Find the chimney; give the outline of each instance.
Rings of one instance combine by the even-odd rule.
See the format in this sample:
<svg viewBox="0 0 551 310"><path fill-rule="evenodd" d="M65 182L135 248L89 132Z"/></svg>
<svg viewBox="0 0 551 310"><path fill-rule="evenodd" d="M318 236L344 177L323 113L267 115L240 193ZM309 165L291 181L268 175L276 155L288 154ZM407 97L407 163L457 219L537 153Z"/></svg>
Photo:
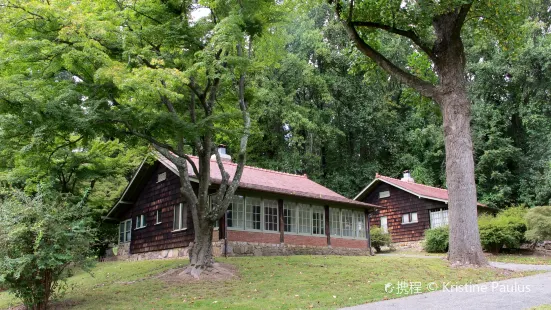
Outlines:
<svg viewBox="0 0 551 310"><path fill-rule="evenodd" d="M403 181L411 183L415 183L414 179L412 178L410 173L409 170L405 170L403 173L403 178L402 176L401 181Z"/></svg>
<svg viewBox="0 0 551 310"><path fill-rule="evenodd" d="M231 156L227 154L227 150L226 145L220 144L218 146L218 151L223 162L231 162L232 157ZM216 160L216 156L214 153L211 157L211 160Z"/></svg>

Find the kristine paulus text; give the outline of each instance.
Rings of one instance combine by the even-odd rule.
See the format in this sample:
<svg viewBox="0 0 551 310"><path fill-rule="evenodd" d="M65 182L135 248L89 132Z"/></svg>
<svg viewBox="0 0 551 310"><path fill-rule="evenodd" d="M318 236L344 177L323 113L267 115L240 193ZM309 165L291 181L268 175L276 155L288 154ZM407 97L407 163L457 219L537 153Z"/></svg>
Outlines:
<svg viewBox="0 0 551 310"><path fill-rule="evenodd" d="M516 293L522 293L531 291L530 285L519 284L515 282L512 284L505 284L497 282L484 283L480 284L467 284L459 285L453 284L449 282L442 282L442 290L448 292L464 292L469 293L474 292L479 292L483 293L488 292Z"/></svg>

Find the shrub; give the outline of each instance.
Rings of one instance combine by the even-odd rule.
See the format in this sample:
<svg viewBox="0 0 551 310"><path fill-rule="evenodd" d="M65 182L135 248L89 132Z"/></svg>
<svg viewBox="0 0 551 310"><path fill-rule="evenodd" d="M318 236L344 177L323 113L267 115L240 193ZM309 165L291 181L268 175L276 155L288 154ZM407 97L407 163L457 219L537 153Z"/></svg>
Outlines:
<svg viewBox="0 0 551 310"><path fill-rule="evenodd" d="M524 235L527 229L524 217L527 209L521 206L517 206L499 212L496 217L488 215L481 216L478 220L482 247L487 251L494 253L497 253L505 246L510 249L519 248L521 244L525 242L525 238Z"/></svg>
<svg viewBox="0 0 551 310"><path fill-rule="evenodd" d="M551 206L542 206L529 209L525 216L527 224L527 230L525 235L528 240L535 242L547 240L551 240Z"/></svg>
<svg viewBox="0 0 551 310"><path fill-rule="evenodd" d="M448 251L449 241L449 230L447 226L443 226L445 227L441 227L425 230L425 239L423 245L425 251L431 253L444 253Z"/></svg>
<svg viewBox="0 0 551 310"><path fill-rule="evenodd" d="M21 299L28 309L46 309L49 299L62 293L66 287L64 280L69 276L71 271L74 267L85 266L91 262L88 258L90 251L90 243L92 235L86 209L83 203L75 204L69 203L67 199L55 195L49 196L40 194L35 197L29 197L20 191L15 191L7 196L5 200L0 203L0 286L4 286L17 297Z"/></svg>
<svg viewBox="0 0 551 310"><path fill-rule="evenodd" d="M370 230L371 245L374 247L377 252L381 252L381 247L384 246L390 246L392 241L391 242L391 237L389 233L385 233L382 229L376 226L372 226Z"/></svg>

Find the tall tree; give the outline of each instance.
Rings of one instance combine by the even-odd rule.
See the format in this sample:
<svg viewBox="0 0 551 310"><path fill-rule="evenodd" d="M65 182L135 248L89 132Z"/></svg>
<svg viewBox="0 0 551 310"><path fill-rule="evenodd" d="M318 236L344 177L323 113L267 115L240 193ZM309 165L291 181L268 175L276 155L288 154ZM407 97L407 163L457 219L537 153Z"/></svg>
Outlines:
<svg viewBox="0 0 551 310"><path fill-rule="evenodd" d="M68 110L79 113L75 128L89 128L94 134L120 138L127 142L146 141L178 167L181 184L181 193L192 213L195 238L190 254L190 267L187 271L198 277L203 269L213 266L212 231L214 225L227 209L239 184L244 165L250 126L248 106L254 95L246 76L261 68L254 62L254 43L265 31L266 24L274 20L273 3L269 1L204 1L199 5L187 0L173 1L81 1L77 3L58 1L34 1L2 0L2 17L3 41L20 49L8 49L10 55L14 55L25 65L12 68L8 77L36 85L42 83L54 85L57 94L69 93L80 100ZM237 169L233 177L227 173L217 151L217 141L238 138ZM208 196L211 185L211 156L215 156L222 179L214 196ZM46 99L51 90L39 89L33 93ZM65 100L46 101L54 107L67 105ZM197 163L188 154L191 149L198 155ZM192 187L192 176L198 180L198 191ZM12 101L6 101L7 105L17 104Z"/></svg>
<svg viewBox="0 0 551 310"><path fill-rule="evenodd" d="M446 154L446 181L449 194L450 224L450 242L448 258L453 264L468 265L485 265L487 261L482 252L477 222L477 201L474 171L473 149L470 124L471 118L471 103L467 94L466 57L461 33L469 16L475 18L473 28L488 23L488 19L506 20L500 14L503 7L520 11L518 4L510 1L500 1L499 4L493 3L466 1L443 1L435 3L422 1L385 1L379 2L359 1L355 5L354 0L346 1L329 1L334 4L337 16L345 27L350 38L359 50L394 78L414 89L424 96L432 99L439 105L442 112ZM437 79L436 84L401 67L384 56L369 42L368 36L375 31L382 31L409 39L419 53L423 53L431 62Z"/></svg>

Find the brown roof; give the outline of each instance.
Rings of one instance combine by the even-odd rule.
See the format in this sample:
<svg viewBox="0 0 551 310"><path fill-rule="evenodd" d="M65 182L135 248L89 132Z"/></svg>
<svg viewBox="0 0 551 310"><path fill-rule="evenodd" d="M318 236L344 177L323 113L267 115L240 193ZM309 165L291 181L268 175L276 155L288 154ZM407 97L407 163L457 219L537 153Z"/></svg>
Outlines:
<svg viewBox="0 0 551 310"><path fill-rule="evenodd" d="M248 189L313 199L349 205L358 207L381 208L382 207L350 199L343 196L309 179L304 175L299 175L286 173L249 166L245 166L243 172L239 186L242 189ZM210 160L211 181L215 184L220 184L221 180L221 174L216 161ZM173 163L163 156L159 154L154 154L159 161L178 175L178 171ZM236 170L237 164L230 162L224 162L224 167L227 172L232 178ZM188 169L190 177L195 177L190 165L188 163ZM198 167L198 158L194 156L190 156L194 162Z"/></svg>
<svg viewBox="0 0 551 310"><path fill-rule="evenodd" d="M354 199L358 199L363 197L365 192L366 194L371 186L377 181L381 181L394 186L418 196L421 198L423 198L440 201L447 203L449 198L448 197L448 191L444 189L417 183L403 181L398 179L377 174L375 180L371 183L358 194ZM486 205L477 202L477 206L486 207Z"/></svg>

